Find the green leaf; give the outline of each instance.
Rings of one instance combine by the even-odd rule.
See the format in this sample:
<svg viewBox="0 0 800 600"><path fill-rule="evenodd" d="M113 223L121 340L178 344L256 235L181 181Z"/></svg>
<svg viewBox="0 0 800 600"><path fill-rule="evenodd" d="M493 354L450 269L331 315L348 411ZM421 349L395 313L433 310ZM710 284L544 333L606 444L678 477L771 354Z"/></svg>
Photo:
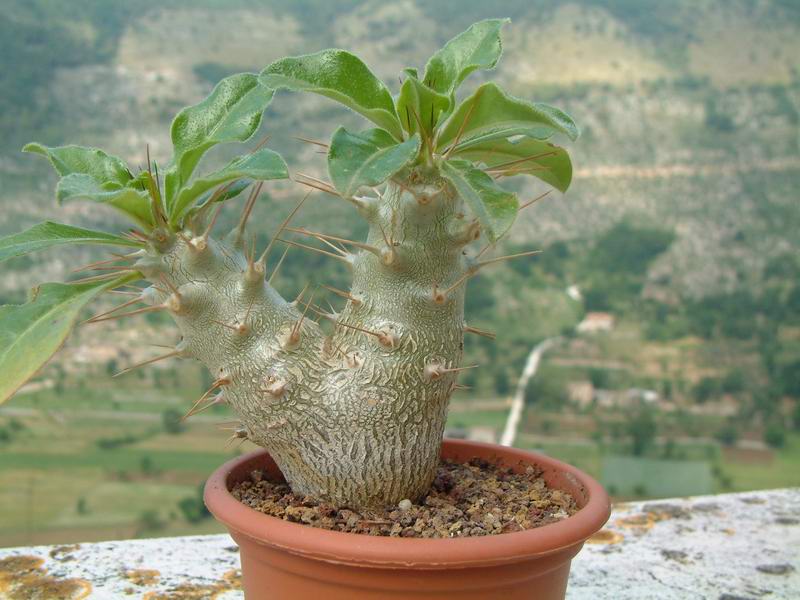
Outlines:
<svg viewBox="0 0 800 600"><path fill-rule="evenodd" d="M438 93L419 81L415 76L409 75L403 82L397 102L397 111L404 129L412 134L419 132L419 124L421 123L424 134L430 138L437 124L442 113L448 110L450 103L450 97Z"/></svg>
<svg viewBox="0 0 800 600"><path fill-rule="evenodd" d="M123 161L98 149L72 145L49 148L37 143L29 143L23 148L23 152L35 153L47 157L57 172L62 178L57 188L57 197L59 201L83 198L111 204L145 227L152 227L153 223L148 194L138 192L140 181L135 180Z"/></svg>
<svg viewBox="0 0 800 600"><path fill-rule="evenodd" d="M485 164L489 168L497 167L504 169L504 176L527 174L538 178L564 193L570 185L572 174L572 166L569 155L565 149L544 141L531 138L524 138L514 142L504 139L491 140L469 146L462 150L455 149L454 156Z"/></svg>
<svg viewBox="0 0 800 600"><path fill-rule="evenodd" d="M261 72L260 80L265 86L275 89L288 89L292 91L310 91L333 99L364 116L387 131L398 140L402 139L401 127L390 92L359 58L346 51L334 49L329 49L312 54L281 59L271 64Z"/></svg>
<svg viewBox="0 0 800 600"><path fill-rule="evenodd" d="M244 142L254 135L260 124L263 113L272 99L274 92L259 83L257 74L239 73L221 80L208 97L199 103L184 109L175 117L171 127L171 136L174 148L173 166L168 170L165 179L165 188L168 208L172 206L181 187L186 184L198 163L206 151L219 143L232 142Z"/></svg>
<svg viewBox="0 0 800 600"><path fill-rule="evenodd" d="M452 184L458 193L464 200L478 219L489 240L494 243L511 227L517 214L518 202L516 195L498 186L490 176L473 166L468 160L452 159L442 163L441 168L442 173Z"/></svg>
<svg viewBox="0 0 800 600"><path fill-rule="evenodd" d="M104 291L136 279L138 275L120 277L112 281L78 284L48 283L34 289L32 299L25 304L0 306L0 404L9 398L57 352L74 326L82 308Z"/></svg>
<svg viewBox="0 0 800 600"><path fill-rule="evenodd" d="M458 148L465 148L472 144L518 135L523 135L539 139L546 139L557 133L563 133L573 140L579 136L579 130L569 115L547 104L529 102L510 96L494 83L490 82L482 85L468 98L459 105L440 132L438 140L438 149L443 149L459 138Z"/></svg>
<svg viewBox="0 0 800 600"><path fill-rule="evenodd" d="M135 221L146 228L152 228L154 224L150 203L150 197L147 192L132 188L139 183L131 181L129 186L119 187L113 184L102 185L97 180L86 174L73 173L62 178L56 186L56 196L59 203L66 201L78 200L83 199L108 204L122 211Z"/></svg>
<svg viewBox="0 0 800 600"><path fill-rule="evenodd" d="M288 168L282 157L277 153L268 149L262 149L255 152L235 158L228 165L217 171L195 180L180 191L172 209L172 218L173 224L177 224L185 212L189 208L206 192L215 186L240 179L259 180L288 179ZM233 197L224 193L219 196L220 201Z"/></svg>
<svg viewBox="0 0 800 600"><path fill-rule="evenodd" d="M413 161L419 152L420 144L419 136L415 135L408 140L399 144L387 131L380 129L373 129L357 134L353 134L340 127L332 137L328 155L328 168L331 179L337 191L346 198L352 197L361 186L375 186L387 180Z"/></svg>
<svg viewBox="0 0 800 600"><path fill-rule="evenodd" d="M35 142L24 146L22 150L24 152L39 154L48 158L60 176L64 176L74 173L87 174L100 183L115 183L123 186L133 178L126 165L120 158L107 154L100 149L72 145L57 147L47 147Z"/></svg>
<svg viewBox="0 0 800 600"><path fill-rule="evenodd" d="M23 232L0 239L0 261L56 246L71 244L96 244L135 247L140 247L137 243L124 238L103 232L89 230L62 224L47 221L36 225Z"/></svg>
<svg viewBox="0 0 800 600"><path fill-rule="evenodd" d="M478 69L493 69L502 54L502 46L500 34L501 29L510 19L488 19L471 25L468 29L447 42L444 47L435 53L429 60L426 66L423 82L437 92L448 96L452 94L469 74Z"/></svg>

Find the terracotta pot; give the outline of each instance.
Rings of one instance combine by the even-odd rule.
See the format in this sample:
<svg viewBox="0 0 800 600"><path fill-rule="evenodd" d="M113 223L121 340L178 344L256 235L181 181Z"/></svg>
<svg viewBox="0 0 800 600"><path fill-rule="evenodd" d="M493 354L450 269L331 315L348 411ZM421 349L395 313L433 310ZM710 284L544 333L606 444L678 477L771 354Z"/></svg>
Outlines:
<svg viewBox="0 0 800 600"><path fill-rule="evenodd" d="M391 598L440 599L562 599L565 594L570 563L586 539L601 528L610 515L609 498L599 483L578 469L543 455L508 447L458 440L444 440L441 456L465 462L475 456L498 461L507 466L521 469L532 463L542 468L548 485L572 493L581 509L570 518L535 529L493 536L447 539L392 538L329 531L289 522L262 514L240 503L228 492L235 484L246 479L251 470L264 469L276 476L280 473L266 451L258 451L230 460L212 474L205 486L204 501L217 519L226 525L240 548L245 595L248 600L373 600Z"/></svg>

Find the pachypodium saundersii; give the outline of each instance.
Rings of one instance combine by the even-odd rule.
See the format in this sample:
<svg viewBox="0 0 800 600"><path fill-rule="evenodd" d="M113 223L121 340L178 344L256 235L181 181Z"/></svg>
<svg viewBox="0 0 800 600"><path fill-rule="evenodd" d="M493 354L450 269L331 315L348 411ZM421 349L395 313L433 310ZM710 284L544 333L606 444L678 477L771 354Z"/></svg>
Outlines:
<svg viewBox="0 0 800 600"><path fill-rule="evenodd" d="M491 81L478 86L468 97L457 99L456 90L471 71L494 68L501 54L502 19L475 23L432 56L422 74L405 68L399 93L395 98L358 57L339 49L277 60L257 75L244 72L222 80L205 100L180 112L172 124L173 159L161 174L153 163L134 176L122 160L90 147L29 145L23 150L47 156L59 175L57 200L88 199L115 207L136 222L136 228L118 236L49 222L0 240L0 260L67 243L107 244L127 250L92 266L101 274L76 283L39 285L27 305L0 307L0 398L6 399L53 355L76 322L82 307L103 293L136 284L129 301L89 320L96 322L160 310L172 315L182 335L179 345L159 358L197 359L216 377L209 391L192 406L190 415L220 402L230 405L241 420L234 434L268 449L295 492L355 508L383 506L422 496L430 486L437 464L448 404L461 370L464 333L489 334L464 323L464 295L469 279L489 265L520 255L490 258L495 242L508 231L523 204L497 180L517 175L533 175L563 192L571 181L571 164L566 151L547 140L559 133L575 140L579 131L569 116L552 107L512 97ZM341 103L371 121L376 127L355 133L340 127L325 146L330 182L295 173L297 184L345 199L370 227L365 241L355 241L282 223L268 247L259 253L248 243L247 223L264 181L290 178L282 157L260 146L212 173L194 173L205 152L219 143L248 141L259 129L263 112L278 90L317 92ZM292 302L285 300L271 285L266 263L274 247L284 245L324 253L346 264L353 272L351 289L307 288ZM213 235L218 210L238 196L246 198L239 224L226 236ZM324 311L318 300L326 292L347 300L340 312Z"/></svg>

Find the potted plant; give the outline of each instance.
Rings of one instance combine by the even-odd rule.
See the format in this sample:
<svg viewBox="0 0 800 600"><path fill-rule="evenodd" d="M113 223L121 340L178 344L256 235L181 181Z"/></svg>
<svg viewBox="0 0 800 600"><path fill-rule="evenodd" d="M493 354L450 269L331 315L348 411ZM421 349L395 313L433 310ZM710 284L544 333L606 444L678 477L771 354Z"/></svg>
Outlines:
<svg viewBox="0 0 800 600"><path fill-rule="evenodd" d="M180 112L172 123L173 158L165 170L152 163L134 175L121 159L90 147L27 145L23 150L47 157L58 173L57 200L87 199L115 207L135 222L135 228L118 235L47 222L0 241L0 260L69 243L100 244L122 248L110 260L95 264L101 274L77 282L42 284L25 305L0 307L0 399L7 399L57 351L86 305L105 293L143 281L126 302L89 320L95 322L157 311L171 314L183 336L175 348L153 360L190 357L207 365L216 380L188 414L222 402L231 406L241 421L234 434L265 448L222 466L207 482L205 501L240 544L247 597L383 598L387 597L544 598L563 597L570 559L609 516L608 498L596 482L576 469L546 457L505 447L442 440L448 403L461 369L464 334L489 335L464 323L464 297L469 279L493 264L537 253L492 257L492 250L526 204L498 184L499 178L530 174L564 192L571 181L571 164L566 150L547 141L557 134L575 140L579 131L570 117L556 108L515 98L490 81L460 100L455 92L471 71L493 68L500 57L502 20L487 20L472 25L431 57L423 73L405 68L399 93L395 98L358 57L339 49L275 61L258 74L242 73L223 79L205 100ZM235 499L230 490L257 468L284 478L296 495L357 512L411 506L428 494L442 455L462 463L476 458L494 461L514 471L540 468L549 486L571 494L580 510L570 517L536 529L457 539L405 539L328 531L263 515ZM277 153L259 146L215 171L199 175L194 172L206 152L217 144L248 141L255 133L276 90L310 91L340 102L373 123L363 132L338 128L325 147L330 182L295 173L294 181L348 202L369 227L365 241L281 225L263 253L252 248L245 228L264 181L289 178L287 166ZM350 290L324 289L347 300L342 310L325 311L314 301L320 286L288 302L270 285L267 264L276 243L323 253L342 262L353 272ZM247 197L238 224L224 237L213 235L219 209L241 195Z"/></svg>

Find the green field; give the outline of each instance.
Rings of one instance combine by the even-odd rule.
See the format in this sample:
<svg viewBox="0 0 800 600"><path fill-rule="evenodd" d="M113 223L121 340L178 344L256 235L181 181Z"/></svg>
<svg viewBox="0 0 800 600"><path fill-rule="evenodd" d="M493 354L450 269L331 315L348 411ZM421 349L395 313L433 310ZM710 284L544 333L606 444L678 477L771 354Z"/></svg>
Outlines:
<svg viewBox="0 0 800 600"><path fill-rule="evenodd" d="M199 500L198 489L210 472L227 459L252 447L233 448L224 444L228 434L213 423L231 419L224 412L212 419L206 415L187 425L184 431L173 435L164 431L161 412L168 408L188 408L188 398L180 403L177 393L163 394L149 402L125 402L125 398L136 394L135 389L117 381L118 390L114 394L100 388L91 391L67 390L60 395L48 391L22 395L0 415L0 425L13 434L0 445L0 546L201 533L223 530L211 517L190 523L178 504L187 499Z"/></svg>

